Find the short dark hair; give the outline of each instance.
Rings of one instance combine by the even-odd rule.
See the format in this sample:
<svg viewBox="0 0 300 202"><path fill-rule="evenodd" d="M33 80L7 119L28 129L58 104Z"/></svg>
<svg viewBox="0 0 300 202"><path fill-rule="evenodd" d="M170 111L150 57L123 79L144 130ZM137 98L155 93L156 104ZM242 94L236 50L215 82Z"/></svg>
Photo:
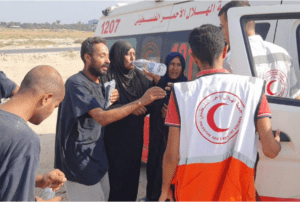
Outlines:
<svg viewBox="0 0 300 202"><path fill-rule="evenodd" d="M249 2L245 1L231 1L229 2L222 7L218 14L219 18L224 12L225 16L225 19L228 20L227 15L227 13L230 8L237 7L248 7L250 6Z"/></svg>
<svg viewBox="0 0 300 202"><path fill-rule="evenodd" d="M83 42L81 48L81 58L85 64L85 61L84 56L87 52L87 54L92 55L94 50L94 45L100 43L102 43L106 45L107 43L108 42L104 39L100 37L90 37L88 38L84 41Z"/></svg>
<svg viewBox="0 0 300 202"><path fill-rule="evenodd" d="M193 54L203 63L207 63L211 66L213 66L213 64L216 58L220 56L221 52L222 53L225 46L225 39L223 34L221 30L217 27L213 25L209 24L206 24L199 27L193 29L189 36L188 41L192 50Z"/></svg>

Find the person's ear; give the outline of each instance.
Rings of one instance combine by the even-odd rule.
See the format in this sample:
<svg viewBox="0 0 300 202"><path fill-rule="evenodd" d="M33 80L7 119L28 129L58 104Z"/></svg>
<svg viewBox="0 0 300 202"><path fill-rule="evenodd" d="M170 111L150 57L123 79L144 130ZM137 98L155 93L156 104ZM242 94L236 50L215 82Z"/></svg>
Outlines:
<svg viewBox="0 0 300 202"><path fill-rule="evenodd" d="M91 63L91 56L87 53L85 53L84 56L85 64L88 65Z"/></svg>
<svg viewBox="0 0 300 202"><path fill-rule="evenodd" d="M200 63L200 61L193 53L192 51L191 54L191 55L195 64L199 67Z"/></svg>
<svg viewBox="0 0 300 202"><path fill-rule="evenodd" d="M44 106L48 105L48 104L52 103L53 99L53 93L47 93L49 94L44 94L41 99L41 105Z"/></svg>
<svg viewBox="0 0 300 202"><path fill-rule="evenodd" d="M194 63L195 61L195 56L191 50L190 56L191 55L192 56Z"/></svg>
<svg viewBox="0 0 300 202"><path fill-rule="evenodd" d="M228 45L225 45L224 50L223 48L222 58L225 59L227 55Z"/></svg>

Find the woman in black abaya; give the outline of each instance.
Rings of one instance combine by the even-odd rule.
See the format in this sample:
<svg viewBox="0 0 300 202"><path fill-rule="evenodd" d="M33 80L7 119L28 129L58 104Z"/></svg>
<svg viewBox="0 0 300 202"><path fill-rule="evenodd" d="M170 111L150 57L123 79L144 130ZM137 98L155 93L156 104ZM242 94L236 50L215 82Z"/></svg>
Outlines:
<svg viewBox="0 0 300 202"><path fill-rule="evenodd" d="M143 130L146 108L143 108L136 112L119 121L113 123L105 127L105 133L104 137L106 150L109 164L109 171L110 190L109 201L135 201L137 196L139 180L143 141ZM143 74L132 65L132 61L135 60L135 51L133 46L129 42L123 41L118 41L110 48L110 59L111 63L108 75L109 80L115 79L116 83L116 87L119 92L120 99L108 108L110 109L118 107L136 100L142 97L145 92L152 86L152 82L147 79Z"/></svg>
<svg viewBox="0 0 300 202"><path fill-rule="evenodd" d="M159 197L161 193L162 179L162 162L167 143L169 127L164 125L165 120L167 111L167 108L170 96L170 91L167 91L167 97L164 99L155 101L151 106L150 119L149 151L148 157L147 168L147 200L152 201L158 201ZM172 83L188 81L184 75L185 63L184 57L180 53L176 52L171 52L166 58L165 63L167 67L167 71L164 76L160 78L159 76L146 72L149 76L153 77L155 83L160 87L164 89L168 86L168 83Z"/></svg>

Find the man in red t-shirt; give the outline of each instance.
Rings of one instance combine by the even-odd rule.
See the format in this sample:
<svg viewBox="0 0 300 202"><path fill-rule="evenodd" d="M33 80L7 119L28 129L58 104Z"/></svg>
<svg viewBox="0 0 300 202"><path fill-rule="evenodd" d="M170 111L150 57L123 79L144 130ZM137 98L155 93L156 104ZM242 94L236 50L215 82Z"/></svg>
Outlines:
<svg viewBox="0 0 300 202"><path fill-rule="evenodd" d="M226 158L217 156L217 158L225 158L222 161L215 163L213 159L205 158L195 163L198 159L192 159L192 163L188 163L188 158L182 163L183 154L181 152L184 146L188 147L193 144L193 140L196 139L203 143L198 145L200 153L202 148L206 149L210 147L218 149L227 142L213 144L210 140L206 141L204 136L198 128L197 132L190 134L180 134L183 133L188 133L189 129L193 127L194 122L189 122L188 126L181 125L181 122L189 116L193 121L192 113L196 106L191 106L189 99L180 106L187 110L182 110L178 114L180 108L178 103L185 99L179 96L185 97L185 91L195 92L187 87L191 84L183 85L178 84L177 88L177 92L184 92L174 95L175 87L172 89L167 116L165 122L165 124L170 126L169 131L169 137L167 146L163 161L163 179L162 192L159 201L164 201L169 198L173 201L173 196L170 187L172 180L175 185L175 192L176 200L231 200L235 199L240 200L245 199L245 193L236 191L236 195L232 196L229 186L234 186L228 182L223 184L216 179L216 187L207 179L203 179L207 176L196 172L197 166L207 173L211 172L212 165L216 165L221 171L215 170L213 172L225 172L220 164L230 167L235 160L231 160L230 158L235 158L233 153ZM209 77L216 78L220 78L220 74L226 76L229 72L223 69L223 60L226 55L226 51L224 37L219 29L212 25L205 25L194 29L189 36L189 43L192 50L191 54L200 71L198 75L199 79L188 83L199 82ZM243 127L247 128L247 121L253 122L253 133L251 137L255 137L255 129L257 131L262 144L264 154L270 158L275 158L281 150L279 133L278 129L274 138L271 125L271 111L265 95L261 89L261 95L257 105L259 108L258 112L252 114L256 121L252 121L250 116L245 115L245 111L241 114L242 118L246 120ZM193 94L189 92L190 99L197 99L197 97L205 97L202 101L207 98L206 93L219 84L223 89L227 84L214 83L205 89L201 86L200 91ZM243 168L248 169L247 165L242 165L244 161L239 161L231 171L239 167L240 176L243 176ZM237 137L230 139L232 145L236 143L234 142L244 138L237 129ZM253 179L250 198L255 199L254 179ZM249 179L254 172L254 160L248 173ZM215 131L220 132L225 129L217 128L215 121L214 124L208 123L212 127L216 127ZM228 117L222 117L223 114L219 113L221 117L215 118L221 122ZM214 100L210 100L203 108L204 112L206 107ZM196 151L186 148L188 154ZM220 174L220 177L226 178L227 173ZM247 78L252 81L255 78L244 77L240 80ZM202 175L200 182L194 182L200 179L197 175ZM232 77L239 79L241 76L232 75ZM243 96L247 92L238 92ZM191 139L182 139L183 135ZM203 81L202 86L208 85ZM222 103L217 106L227 105ZM252 106L244 106L251 109ZM255 152L249 155L255 156ZM236 81L231 81L227 83L233 83ZM197 189L198 185L203 187ZM204 182L206 185L199 185ZM200 106L199 102L194 102ZM196 174L192 174L189 172L195 172ZM209 192L204 191L206 188ZM188 169L189 165L192 169ZM192 182L195 185L191 186ZM245 186L241 185L242 189ZM217 108L213 110L216 112ZM229 160L231 162L224 162ZM246 99L251 100L251 98Z"/></svg>

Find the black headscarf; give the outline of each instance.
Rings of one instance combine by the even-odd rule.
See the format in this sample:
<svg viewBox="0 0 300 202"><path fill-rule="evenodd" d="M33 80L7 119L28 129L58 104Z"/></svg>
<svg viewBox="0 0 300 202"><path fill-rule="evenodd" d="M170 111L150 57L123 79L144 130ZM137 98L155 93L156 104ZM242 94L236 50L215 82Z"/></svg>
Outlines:
<svg viewBox="0 0 300 202"><path fill-rule="evenodd" d="M184 82L188 80L185 76L184 74L185 66L185 62L184 58L181 53L175 52L171 52L171 53L167 55L165 62L166 67L167 65L167 70L164 76L162 77L161 78L158 84L158 86L164 89L170 81L172 83L180 82ZM177 79L171 79L169 76L169 66L171 62L175 57L179 57L182 67L182 71L180 75ZM168 98L170 95L170 91L167 91Z"/></svg>
<svg viewBox="0 0 300 202"><path fill-rule="evenodd" d="M141 72L135 68L131 70L125 69L125 63L124 58L130 49L134 48L128 41L120 40L113 44L110 50L109 57L111 62L110 67L108 73L108 77L116 80L116 87L119 92L120 96L120 101L122 102L122 96L125 96L128 101L131 102L141 98L148 88L150 87L151 83L145 76L143 76Z"/></svg>

